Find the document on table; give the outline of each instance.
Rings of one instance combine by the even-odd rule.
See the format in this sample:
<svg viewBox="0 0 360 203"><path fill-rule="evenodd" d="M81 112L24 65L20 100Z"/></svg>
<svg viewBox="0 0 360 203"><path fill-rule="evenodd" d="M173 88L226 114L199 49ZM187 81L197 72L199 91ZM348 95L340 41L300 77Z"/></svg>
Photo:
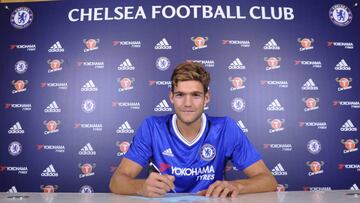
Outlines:
<svg viewBox="0 0 360 203"><path fill-rule="evenodd" d="M146 200L160 201L167 202L172 202L189 201L193 201L208 200L209 198L204 196L200 196L194 193L167 193L165 196L157 198L150 198L139 196L130 196L128 197L134 198Z"/></svg>

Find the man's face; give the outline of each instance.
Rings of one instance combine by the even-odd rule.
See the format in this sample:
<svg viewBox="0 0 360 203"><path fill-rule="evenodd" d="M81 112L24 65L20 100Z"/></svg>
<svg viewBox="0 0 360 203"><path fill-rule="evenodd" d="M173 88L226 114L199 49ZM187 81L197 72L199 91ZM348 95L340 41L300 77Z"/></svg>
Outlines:
<svg viewBox="0 0 360 203"><path fill-rule="evenodd" d="M191 80L189 81L182 81L178 82L177 86L174 87L174 92L170 92L170 95L169 95L171 103L174 105L175 112L177 116L179 121L185 124L189 125L200 120L204 108L209 101L209 93L205 93L202 85L199 81Z"/></svg>

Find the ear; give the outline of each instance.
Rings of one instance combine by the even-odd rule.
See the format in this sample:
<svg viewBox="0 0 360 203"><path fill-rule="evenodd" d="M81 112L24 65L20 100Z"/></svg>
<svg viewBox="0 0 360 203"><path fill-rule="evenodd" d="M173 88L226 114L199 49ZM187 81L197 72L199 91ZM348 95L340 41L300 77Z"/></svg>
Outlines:
<svg viewBox="0 0 360 203"><path fill-rule="evenodd" d="M174 103L173 99L174 95L172 91L169 91L169 98L171 103L173 104Z"/></svg>
<svg viewBox="0 0 360 203"><path fill-rule="evenodd" d="M210 98L211 94L209 90L205 95L204 98L205 96L204 103L204 107L208 105L207 104L210 102Z"/></svg>

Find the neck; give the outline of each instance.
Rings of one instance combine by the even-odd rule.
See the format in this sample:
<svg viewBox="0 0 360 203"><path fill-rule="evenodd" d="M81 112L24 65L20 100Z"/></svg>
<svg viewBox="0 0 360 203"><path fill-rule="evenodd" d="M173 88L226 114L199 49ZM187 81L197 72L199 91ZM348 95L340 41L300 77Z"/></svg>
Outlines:
<svg viewBox="0 0 360 203"><path fill-rule="evenodd" d="M176 122L177 127L181 134L188 142L192 142L197 136L200 131L202 124L202 117L201 117L195 121L191 123L185 123L181 121L180 121L177 117Z"/></svg>

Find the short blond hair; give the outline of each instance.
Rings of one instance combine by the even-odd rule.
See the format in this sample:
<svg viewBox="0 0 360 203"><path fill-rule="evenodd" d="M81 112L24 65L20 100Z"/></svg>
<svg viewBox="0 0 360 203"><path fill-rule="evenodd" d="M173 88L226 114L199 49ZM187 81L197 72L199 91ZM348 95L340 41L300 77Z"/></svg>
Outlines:
<svg viewBox="0 0 360 203"><path fill-rule="evenodd" d="M202 84L204 89L204 93L208 93L208 88L210 81L210 74L206 71L201 63L191 62L192 61L187 61L180 64L178 64L172 74L171 79L171 91L174 92L174 89L177 85L179 81L186 81L193 80L198 81Z"/></svg>

